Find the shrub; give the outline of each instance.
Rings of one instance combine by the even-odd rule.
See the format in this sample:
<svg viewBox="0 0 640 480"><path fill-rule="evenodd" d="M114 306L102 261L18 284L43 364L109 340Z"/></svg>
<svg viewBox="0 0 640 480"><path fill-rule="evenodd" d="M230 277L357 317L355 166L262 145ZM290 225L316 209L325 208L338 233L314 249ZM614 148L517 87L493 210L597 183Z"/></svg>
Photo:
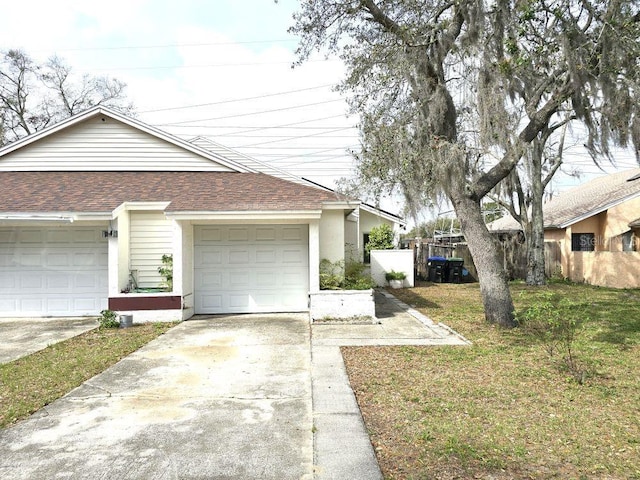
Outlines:
<svg viewBox="0 0 640 480"><path fill-rule="evenodd" d="M369 234L369 240L364 249L368 252L372 250L386 250L395 248L395 236L391 227L385 223L372 228Z"/></svg>
<svg viewBox="0 0 640 480"><path fill-rule="evenodd" d="M322 259L319 266L320 272L320 289L325 290L334 290L339 289L344 277L344 262L332 262L327 259Z"/></svg>
<svg viewBox="0 0 640 480"><path fill-rule="evenodd" d="M164 279L164 285L169 292L173 291L173 256L170 254L163 254L162 259L163 266L158 268L158 272Z"/></svg>
<svg viewBox="0 0 640 480"><path fill-rule="evenodd" d="M101 311L101 315L99 318L100 328L115 328L119 327L119 322L117 313L114 311L106 309Z"/></svg>
<svg viewBox="0 0 640 480"><path fill-rule="evenodd" d="M352 290L366 290L374 287L375 285L374 281L369 276L364 273L365 265L360 262L351 260L345 264L345 277L341 286L345 289Z"/></svg>
<svg viewBox="0 0 640 480"><path fill-rule="evenodd" d="M560 365L580 384L584 383L588 373L586 366L578 357L576 350L576 340L580 332L580 327L585 318L585 311L577 304L557 294L543 293L538 298L531 306L516 314L516 318L525 331L537 338L542 342L548 354L551 359L557 358L561 359Z"/></svg>
<svg viewBox="0 0 640 480"><path fill-rule="evenodd" d="M364 274L365 267L363 263L351 260L346 263L343 261L332 262L327 259L323 259L320 263L320 289L325 290L335 290L339 289L354 290L364 290L372 288L376 285L369 276Z"/></svg>
<svg viewBox="0 0 640 480"><path fill-rule="evenodd" d="M385 273L385 278L387 281L396 280L403 280L406 278L406 274L403 272L397 272L393 270L390 271Z"/></svg>

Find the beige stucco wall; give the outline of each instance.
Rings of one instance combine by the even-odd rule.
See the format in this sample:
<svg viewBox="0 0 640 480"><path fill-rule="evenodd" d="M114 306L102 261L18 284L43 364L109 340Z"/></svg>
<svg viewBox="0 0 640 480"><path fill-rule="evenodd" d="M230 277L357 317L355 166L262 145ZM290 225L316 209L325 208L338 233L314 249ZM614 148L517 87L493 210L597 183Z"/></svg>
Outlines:
<svg viewBox="0 0 640 480"><path fill-rule="evenodd" d="M573 252L571 276L570 277L572 281L583 282L595 285L617 288L640 288L640 252Z"/></svg>
<svg viewBox="0 0 640 480"><path fill-rule="evenodd" d="M572 281L616 288L640 288L640 252L626 252L622 251L621 235L630 230L628 224L640 216L640 198L636 198L572 225L565 229L545 230L545 241L559 241L562 254L562 271L564 276ZM571 237L573 233L593 233L595 237L595 252L571 252Z"/></svg>

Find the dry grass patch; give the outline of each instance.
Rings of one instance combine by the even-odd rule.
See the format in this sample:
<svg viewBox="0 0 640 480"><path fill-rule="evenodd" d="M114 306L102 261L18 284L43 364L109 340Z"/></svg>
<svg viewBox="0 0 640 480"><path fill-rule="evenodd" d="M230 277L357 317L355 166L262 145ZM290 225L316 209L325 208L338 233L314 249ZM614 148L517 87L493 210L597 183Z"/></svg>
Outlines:
<svg viewBox="0 0 640 480"><path fill-rule="evenodd" d="M0 428L4 427L26 417L65 394L163 333L176 324L172 323L152 323L134 326L126 329L111 329L99 328L50 346L45 349L12 362L0 365Z"/></svg>
<svg viewBox="0 0 640 480"><path fill-rule="evenodd" d="M484 323L478 285L430 284L393 293L436 321L446 323L474 343L469 347L351 347L343 349L347 369L386 479L547 479L551 478L600 479L640 479L640 292L614 290L561 283L538 289L517 285L512 286L518 313L553 294L572 299L569 308L562 316L576 314L581 317L573 344L575 354L588 373L583 384L578 383L558 358L550 357L543 341L525 328L505 330Z"/></svg>

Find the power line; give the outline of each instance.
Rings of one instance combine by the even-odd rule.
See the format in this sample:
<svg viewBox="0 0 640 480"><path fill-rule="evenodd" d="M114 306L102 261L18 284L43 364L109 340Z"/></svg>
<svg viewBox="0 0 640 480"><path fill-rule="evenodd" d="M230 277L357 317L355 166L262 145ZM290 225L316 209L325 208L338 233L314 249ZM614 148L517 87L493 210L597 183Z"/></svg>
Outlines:
<svg viewBox="0 0 640 480"><path fill-rule="evenodd" d="M196 104L178 107L170 107L139 112L140 114L148 113L161 112L173 110L177 110L201 107L218 105L246 101L278 96L307 91L320 89L333 86L330 84L326 84L320 86L304 88L300 89L287 91L261 95L257 96L226 100L216 102Z"/></svg>
<svg viewBox="0 0 640 480"><path fill-rule="evenodd" d="M176 43L170 44L148 45L119 46L105 47L93 47L67 48L57 50L62 52L69 51L69 52L78 51L96 51L119 50L152 49L183 47L221 46L253 44L278 43L287 43L298 42L298 39L278 39L274 40L264 40L242 41L215 42L199 43Z"/></svg>
<svg viewBox="0 0 640 480"><path fill-rule="evenodd" d="M312 134L296 136L291 136L280 139L262 142L255 143L247 145L244 145L237 148L245 148L274 143L282 142L292 140L296 140L304 138L318 137L327 133L342 131L351 128L349 127L345 127L341 128L338 128L334 130L330 130L326 132L319 132ZM353 136L349 137L344 138L353 138ZM332 138L330 137L321 137L324 138Z"/></svg>
<svg viewBox="0 0 640 480"><path fill-rule="evenodd" d="M293 61L276 61L272 62L256 62L234 63L223 63L180 65L139 66L131 67L113 67L91 68L90 71L128 71L151 70L183 69L200 68L216 68L239 67L264 66L283 65L291 65ZM308 60L304 63L331 62L338 62L341 60L333 59L318 59L316 60Z"/></svg>
<svg viewBox="0 0 640 480"><path fill-rule="evenodd" d="M160 124L158 126L177 126L190 123L202 121L208 121L223 120L231 118L235 118L249 116L290 110L331 103L340 102L345 101L342 99L333 99L335 100L330 100L299 105L274 109L252 112L225 116L191 120L170 123Z"/></svg>

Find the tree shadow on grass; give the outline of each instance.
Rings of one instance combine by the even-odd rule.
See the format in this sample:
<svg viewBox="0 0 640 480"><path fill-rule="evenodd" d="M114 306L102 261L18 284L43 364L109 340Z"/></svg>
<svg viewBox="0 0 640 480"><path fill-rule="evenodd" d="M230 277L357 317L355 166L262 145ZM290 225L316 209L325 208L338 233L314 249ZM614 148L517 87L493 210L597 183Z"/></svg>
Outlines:
<svg viewBox="0 0 640 480"><path fill-rule="evenodd" d="M441 305L425 298L415 293L408 289L405 289L400 292L390 292L397 298L403 302L409 305L413 308L433 308L437 309L442 308Z"/></svg>
<svg viewBox="0 0 640 480"><path fill-rule="evenodd" d="M601 331L592 337L593 341L623 346L640 343L640 312L634 312L635 318L630 315L629 317L613 319L608 322L602 322L600 326Z"/></svg>

